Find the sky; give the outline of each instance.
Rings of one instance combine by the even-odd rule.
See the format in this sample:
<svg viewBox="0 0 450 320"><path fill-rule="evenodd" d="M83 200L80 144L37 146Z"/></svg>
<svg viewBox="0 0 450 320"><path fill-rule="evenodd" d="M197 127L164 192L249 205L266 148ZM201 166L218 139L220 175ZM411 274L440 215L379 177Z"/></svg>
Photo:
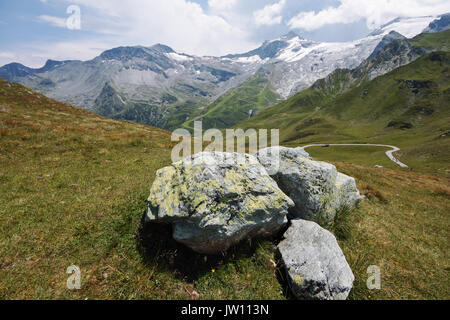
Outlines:
<svg viewBox="0 0 450 320"><path fill-rule="evenodd" d="M190 54L222 56L231 53L242 53L258 47L263 41L274 39L293 30L304 38L319 41L350 41L362 38L378 27L397 17L436 15L450 12L450 1L446 0L94 0L0 0L0 66L12 62L18 62L31 67L41 67L47 59L60 60L89 60L99 55L102 51L120 46L135 45L150 46L157 43L165 44L177 51Z"/></svg>

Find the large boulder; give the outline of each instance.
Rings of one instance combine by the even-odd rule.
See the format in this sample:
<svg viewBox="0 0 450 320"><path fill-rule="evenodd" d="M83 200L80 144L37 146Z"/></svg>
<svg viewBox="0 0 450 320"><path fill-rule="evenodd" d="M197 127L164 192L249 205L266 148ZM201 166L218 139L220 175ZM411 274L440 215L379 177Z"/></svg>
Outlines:
<svg viewBox="0 0 450 320"><path fill-rule="evenodd" d="M357 188L354 178L345 175L338 172L335 166L326 162L314 161L304 149L300 148L271 147L259 151L256 156L260 162L268 171L270 175L274 178L281 190L287 194L295 203L295 207L290 210L290 215L294 218L299 218L314 221L324 225L328 225L333 223L336 213L345 207L353 207L357 204L361 197Z"/></svg>
<svg viewBox="0 0 450 320"><path fill-rule="evenodd" d="M151 189L146 216L148 221L172 223L174 239L188 246L198 253L213 254L226 250L232 245L245 238L270 235L274 234L287 223L288 209L294 206L293 201L281 191L274 180L268 175L266 170L257 160L254 156L238 153L207 152L194 155L157 171L156 178Z"/></svg>
<svg viewBox="0 0 450 320"><path fill-rule="evenodd" d="M354 276L334 236L328 231L322 228L314 222L303 220L291 220L292 224L284 235L285 238L278 246L286 272L289 286L294 295L299 299L318 300L345 300L352 288Z"/></svg>

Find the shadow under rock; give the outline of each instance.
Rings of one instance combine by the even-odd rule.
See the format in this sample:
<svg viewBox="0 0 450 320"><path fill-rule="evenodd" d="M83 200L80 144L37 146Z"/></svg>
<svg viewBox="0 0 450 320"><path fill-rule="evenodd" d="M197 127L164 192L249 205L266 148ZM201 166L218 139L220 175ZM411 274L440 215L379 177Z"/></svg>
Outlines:
<svg viewBox="0 0 450 320"><path fill-rule="evenodd" d="M228 263L232 263L240 259L253 256L260 243L264 241L270 241L275 244L279 242L287 228L287 226L281 230L273 237L261 239L257 238L251 240L243 240L238 244L230 248L227 252L216 255L211 255L199 254L182 244L174 240L172 236L172 226L169 224L163 224L145 221L145 212L142 218L137 237L137 246L142 258L147 266L156 267L159 272L171 272L177 279L189 282L194 282L203 275L210 273L212 269L216 269L220 266ZM284 270L280 267L277 273L283 274Z"/></svg>
<svg viewBox="0 0 450 320"><path fill-rule="evenodd" d="M287 277L287 273L282 259L280 251L277 248L276 253L276 260L277 264L276 269L277 270L276 275L277 279L281 286L283 291L283 294L287 300L298 300L293 294L290 288Z"/></svg>

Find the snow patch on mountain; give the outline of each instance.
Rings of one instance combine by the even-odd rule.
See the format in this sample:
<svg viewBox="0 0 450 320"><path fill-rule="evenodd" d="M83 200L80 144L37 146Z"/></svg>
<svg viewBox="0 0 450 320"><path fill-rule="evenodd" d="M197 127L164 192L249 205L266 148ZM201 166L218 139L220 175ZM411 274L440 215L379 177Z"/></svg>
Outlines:
<svg viewBox="0 0 450 320"><path fill-rule="evenodd" d="M279 51L273 60L281 60L287 64L277 64L272 68L271 81L277 91L282 97L287 98L296 93L310 86L317 80L325 77L336 69L341 68L354 69L370 56L385 35L395 31L409 38L411 38L423 32L431 22L437 18L433 16L425 16L427 17L407 18L398 18L381 27L365 38L349 42L331 42L319 43L303 39L297 35L291 34L286 41L288 45ZM283 39L283 37L276 40Z"/></svg>
<svg viewBox="0 0 450 320"><path fill-rule="evenodd" d="M190 61L195 60L191 57L183 54L179 54L175 52L169 52L171 53L166 53L166 56L174 60L179 62Z"/></svg>
<svg viewBox="0 0 450 320"><path fill-rule="evenodd" d="M264 61L257 55L253 55L255 56L245 57L241 57L233 60L240 63L248 64L251 63L258 63L262 61Z"/></svg>
<svg viewBox="0 0 450 320"><path fill-rule="evenodd" d="M287 41L288 46L279 53L276 57L276 59L282 60L286 62L293 62L301 60L304 57L316 48L317 48L322 44L315 42L306 40L301 38L302 37L296 37L291 39Z"/></svg>
<svg viewBox="0 0 450 320"><path fill-rule="evenodd" d="M382 38L381 34L380 36L372 36L359 40L351 42L315 43L305 49L303 46L295 47L289 47L281 52L276 58L290 62L281 64L275 64L271 76L271 81L276 89L277 93L286 98L308 87L321 78L323 78L338 68L355 68L367 58L371 54Z"/></svg>

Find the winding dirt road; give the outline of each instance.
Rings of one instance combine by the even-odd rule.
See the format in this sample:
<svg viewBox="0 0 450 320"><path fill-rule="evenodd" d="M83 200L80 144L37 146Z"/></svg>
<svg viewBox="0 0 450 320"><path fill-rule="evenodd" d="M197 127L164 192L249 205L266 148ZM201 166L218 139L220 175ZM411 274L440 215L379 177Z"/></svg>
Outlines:
<svg viewBox="0 0 450 320"><path fill-rule="evenodd" d="M409 167L405 164L401 162L393 156L393 153L398 151L401 149L395 146L378 144L312 144L302 147L304 149L311 147L316 147L337 146L363 146L380 147L384 147L391 148L391 150L387 151L386 154L389 159L398 165L403 168L407 168Z"/></svg>

